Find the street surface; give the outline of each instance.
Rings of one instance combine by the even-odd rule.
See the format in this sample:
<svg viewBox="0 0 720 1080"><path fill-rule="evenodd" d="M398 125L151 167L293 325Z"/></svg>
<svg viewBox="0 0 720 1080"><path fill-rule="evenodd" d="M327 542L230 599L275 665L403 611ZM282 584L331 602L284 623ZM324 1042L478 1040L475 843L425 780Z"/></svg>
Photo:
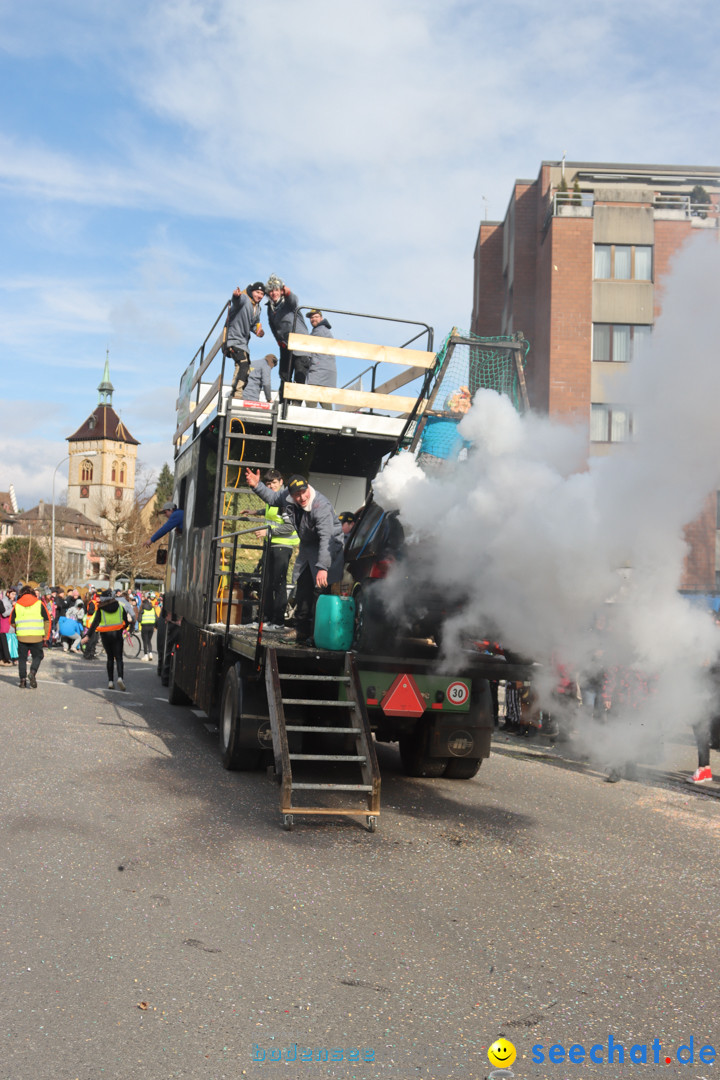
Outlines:
<svg viewBox="0 0 720 1080"><path fill-rule="evenodd" d="M715 1078L720 1066L700 1063L697 1051L708 1043L720 1049L718 923L720 806L716 791L697 790L682 782L696 764L693 740L671 746L667 772L640 768L638 782L605 783L602 775L554 750L499 735L494 754L471 782L412 780L402 776L395 747L380 746L383 810L374 836L349 819L309 819L284 832L278 811L278 790L264 774L225 773L205 717L168 705L153 664L126 664L127 694L107 691L105 665L51 652L41 665L38 691L18 690L15 670L0 668L3 773L1 790L2 1080L229 1080L241 1077L482 1078L491 1074L486 1049L501 1034L516 1046L517 1061L493 1075L524 1078L648 1075ZM626 1048L661 1040L661 1065L554 1064L546 1060L550 1045L607 1046L609 1037ZM694 1065L677 1065L674 1053L694 1038ZM535 1045L544 1046L545 1064L532 1063ZM316 1061L325 1048L343 1061ZM300 1062L302 1050L313 1050L313 1062Z"/></svg>

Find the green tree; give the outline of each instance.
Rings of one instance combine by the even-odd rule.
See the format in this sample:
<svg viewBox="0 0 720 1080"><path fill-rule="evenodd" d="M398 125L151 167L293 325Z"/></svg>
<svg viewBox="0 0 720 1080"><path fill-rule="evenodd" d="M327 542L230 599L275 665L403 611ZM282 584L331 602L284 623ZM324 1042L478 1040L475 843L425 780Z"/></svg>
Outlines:
<svg viewBox="0 0 720 1080"><path fill-rule="evenodd" d="M157 510L165 503L172 500L174 485L174 477L167 463L165 463L162 468L159 474L155 491L155 504Z"/></svg>
<svg viewBox="0 0 720 1080"><path fill-rule="evenodd" d="M48 580L49 568L47 557L35 540L23 537L9 537L0 546L0 581L5 589L20 582L34 581L43 582Z"/></svg>

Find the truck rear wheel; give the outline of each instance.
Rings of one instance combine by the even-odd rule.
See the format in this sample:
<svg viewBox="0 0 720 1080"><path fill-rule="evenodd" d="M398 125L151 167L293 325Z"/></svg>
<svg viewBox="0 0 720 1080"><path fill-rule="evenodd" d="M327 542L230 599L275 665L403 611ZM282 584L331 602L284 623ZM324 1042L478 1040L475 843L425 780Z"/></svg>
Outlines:
<svg viewBox="0 0 720 1080"><path fill-rule="evenodd" d="M482 763L482 758L450 758L443 775L447 778L454 779L470 779L474 777L479 770Z"/></svg>
<svg viewBox="0 0 720 1080"><path fill-rule="evenodd" d="M429 730L428 724L421 722L412 734L400 736L399 741L400 756L405 775L412 777L437 778L443 775L448 765L448 757L439 758L431 757L428 752Z"/></svg>
<svg viewBox="0 0 720 1080"><path fill-rule="evenodd" d="M261 748L256 751L240 747L243 700L243 682L236 663L226 671L223 683L218 722L221 757L224 768L231 771L255 769L259 766L262 754Z"/></svg>
<svg viewBox="0 0 720 1080"><path fill-rule="evenodd" d="M176 652L173 652L170 663L170 670L168 690L168 700L171 705L182 706L192 705L192 699L177 685L175 677L176 671Z"/></svg>

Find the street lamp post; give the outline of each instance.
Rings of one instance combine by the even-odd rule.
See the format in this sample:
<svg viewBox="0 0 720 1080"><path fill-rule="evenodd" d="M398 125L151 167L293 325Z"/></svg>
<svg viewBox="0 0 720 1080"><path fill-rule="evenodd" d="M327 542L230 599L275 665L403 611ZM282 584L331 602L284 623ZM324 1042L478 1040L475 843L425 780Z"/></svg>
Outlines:
<svg viewBox="0 0 720 1080"><path fill-rule="evenodd" d="M52 493L52 515L51 538L51 586L56 585L55 578L55 485L57 472L60 467L65 462L69 460L69 455L66 455L58 464L55 468L53 476ZM98 451L86 451L83 457L88 457L97 456Z"/></svg>

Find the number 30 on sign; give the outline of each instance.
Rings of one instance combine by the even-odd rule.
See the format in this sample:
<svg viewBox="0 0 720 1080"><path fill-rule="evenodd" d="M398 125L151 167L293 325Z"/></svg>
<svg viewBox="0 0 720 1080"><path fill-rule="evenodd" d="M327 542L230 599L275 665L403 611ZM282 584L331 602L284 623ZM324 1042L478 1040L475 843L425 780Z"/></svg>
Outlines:
<svg viewBox="0 0 720 1080"><path fill-rule="evenodd" d="M458 706L463 705L468 701L469 695L469 689L466 683L457 681L450 684L447 689L446 693L448 701L452 704Z"/></svg>

